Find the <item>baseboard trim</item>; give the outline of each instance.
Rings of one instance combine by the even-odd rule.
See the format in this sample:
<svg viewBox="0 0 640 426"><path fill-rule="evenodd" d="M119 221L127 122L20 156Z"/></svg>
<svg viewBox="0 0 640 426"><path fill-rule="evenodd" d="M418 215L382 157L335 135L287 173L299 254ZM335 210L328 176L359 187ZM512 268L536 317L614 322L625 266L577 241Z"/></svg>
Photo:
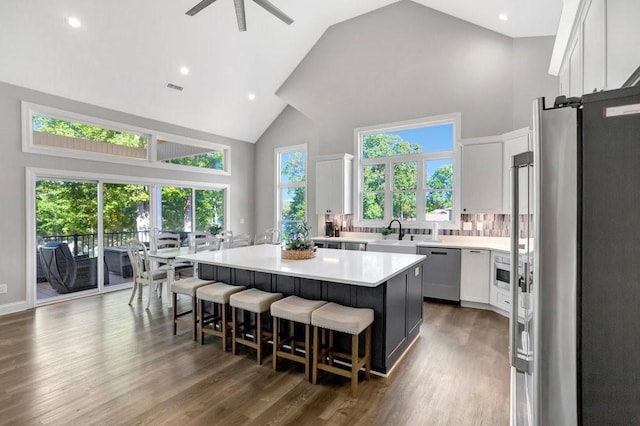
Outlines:
<svg viewBox="0 0 640 426"><path fill-rule="evenodd" d="M0 305L0 316L18 312L24 311L28 309L28 305L26 301L20 301L22 302L7 303L9 304Z"/></svg>

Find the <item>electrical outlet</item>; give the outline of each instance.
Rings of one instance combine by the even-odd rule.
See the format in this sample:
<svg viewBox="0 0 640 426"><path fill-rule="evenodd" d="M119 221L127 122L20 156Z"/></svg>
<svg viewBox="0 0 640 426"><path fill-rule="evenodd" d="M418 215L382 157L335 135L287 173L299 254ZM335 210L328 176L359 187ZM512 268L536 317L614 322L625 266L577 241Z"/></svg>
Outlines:
<svg viewBox="0 0 640 426"><path fill-rule="evenodd" d="M7 284L5 283L1 284L0 285L0 294L6 294L7 292Z"/></svg>
<svg viewBox="0 0 640 426"><path fill-rule="evenodd" d="M476 225L476 230L481 231L483 230L483 222L477 222Z"/></svg>
<svg viewBox="0 0 640 426"><path fill-rule="evenodd" d="M466 231L471 231L473 229L472 222L463 222L463 230Z"/></svg>

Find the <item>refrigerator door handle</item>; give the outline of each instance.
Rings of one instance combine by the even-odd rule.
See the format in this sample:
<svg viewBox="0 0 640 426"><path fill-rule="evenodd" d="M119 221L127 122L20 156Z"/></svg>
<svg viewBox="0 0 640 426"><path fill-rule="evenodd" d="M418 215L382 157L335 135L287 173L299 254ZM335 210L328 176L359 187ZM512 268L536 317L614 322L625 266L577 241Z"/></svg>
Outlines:
<svg viewBox="0 0 640 426"><path fill-rule="evenodd" d="M529 151L514 156L511 170L512 174L512 198L511 221L512 236L511 241L511 261L510 288L511 292L510 331L510 345L509 343L511 364L517 371L527 372L531 372L531 361L518 356L519 310L519 291L520 287L519 256L520 217L519 206L520 195L519 184L519 168L526 167L533 163L533 153Z"/></svg>

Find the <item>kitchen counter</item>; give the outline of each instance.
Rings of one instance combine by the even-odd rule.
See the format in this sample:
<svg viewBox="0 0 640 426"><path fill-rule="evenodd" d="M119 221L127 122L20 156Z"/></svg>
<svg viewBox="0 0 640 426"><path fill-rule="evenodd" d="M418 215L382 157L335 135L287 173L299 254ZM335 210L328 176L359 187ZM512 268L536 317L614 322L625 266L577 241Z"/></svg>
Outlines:
<svg viewBox="0 0 640 426"><path fill-rule="evenodd" d="M178 259L207 264L288 276L368 287L375 287L424 260L425 256L421 255L389 254L374 252L364 252L341 250L317 249L315 258L304 260L281 260L279 245L256 245L229 250L207 251L179 257Z"/></svg>
<svg viewBox="0 0 640 426"><path fill-rule="evenodd" d="M498 251L510 252L510 239L506 237L457 236L440 236L438 241L429 240L427 235L414 235L416 246L427 247L445 247L475 249L482 249ZM314 237L313 240L318 242L355 243L367 244L382 239L381 234L368 233L343 233L347 235L339 237L328 237L322 236ZM392 234L388 236L387 240L397 240L397 234ZM410 235L405 235L403 241L410 241Z"/></svg>
<svg viewBox="0 0 640 426"><path fill-rule="evenodd" d="M304 298L338 303L347 306L373 309L371 367L373 371L387 374L419 335L423 309L422 282L425 255L401 254L323 249L317 249L315 258L304 260L282 260L279 245L256 245L180 256L179 259L198 262L199 278L256 288L265 291L281 293L285 296L294 295ZM334 344L338 349L347 350L350 346L351 338L345 335L336 335Z"/></svg>

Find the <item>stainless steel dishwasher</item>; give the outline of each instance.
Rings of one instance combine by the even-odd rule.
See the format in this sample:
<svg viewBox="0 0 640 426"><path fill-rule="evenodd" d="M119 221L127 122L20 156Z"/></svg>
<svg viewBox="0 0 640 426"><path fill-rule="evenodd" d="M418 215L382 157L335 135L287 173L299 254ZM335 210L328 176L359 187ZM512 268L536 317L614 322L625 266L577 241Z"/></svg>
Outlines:
<svg viewBox="0 0 640 426"><path fill-rule="evenodd" d="M426 259L424 263L423 282L423 296L425 297L460 302L461 249L422 247L418 247L418 254L426 255Z"/></svg>

